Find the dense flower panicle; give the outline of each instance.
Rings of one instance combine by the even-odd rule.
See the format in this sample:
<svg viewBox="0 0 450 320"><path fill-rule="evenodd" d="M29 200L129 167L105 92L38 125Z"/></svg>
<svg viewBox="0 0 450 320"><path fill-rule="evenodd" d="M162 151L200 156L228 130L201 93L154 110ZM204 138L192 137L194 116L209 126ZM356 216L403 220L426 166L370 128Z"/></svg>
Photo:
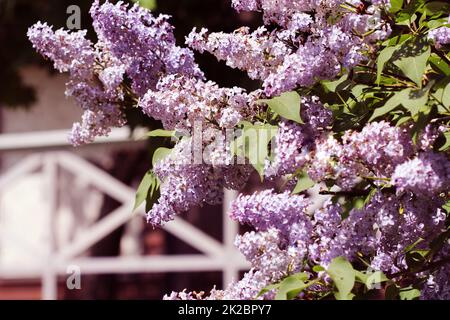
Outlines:
<svg viewBox="0 0 450 320"><path fill-rule="evenodd" d="M450 264L447 263L442 266L436 270L433 274L429 274L426 283L421 291L421 295L420 299L425 300L450 300ZM439 254L438 259L442 259L450 255L450 244L447 243L443 248Z"/></svg>
<svg viewBox="0 0 450 320"><path fill-rule="evenodd" d="M428 35L428 39L432 40L435 45L437 49L441 49L442 46L450 44L450 27L444 26L445 27L440 27L429 31ZM450 22L450 17L449 15L448 22L449 24Z"/></svg>
<svg viewBox="0 0 450 320"><path fill-rule="evenodd" d="M260 0L232 0L232 6L238 11L255 11L259 9L260 7Z"/></svg>
<svg viewBox="0 0 450 320"><path fill-rule="evenodd" d="M84 112L81 123L75 123L68 140L76 146L95 141L95 137L108 134L112 127L121 127L126 123L119 105L123 96L119 88L122 81L123 73L112 70L120 69L120 64L115 65L109 60L101 60L108 55L101 54L85 36L87 31L69 32L62 30L53 31L49 25L38 22L28 30L28 37L37 51L47 58L53 61L56 69L61 72L69 72L70 79L67 84L66 95L74 97L78 104L83 108ZM95 71L96 62L105 64L105 70L98 76Z"/></svg>
<svg viewBox="0 0 450 320"><path fill-rule="evenodd" d="M369 167L375 174L383 176L389 176L394 170L396 165L401 163L408 159L413 153L413 148L411 139L409 133L404 129L397 127L391 125L384 121L379 122L373 122L365 126L361 132L349 132L345 134L343 138L344 144L349 146L346 150L349 157L353 157L361 159L365 165Z"/></svg>
<svg viewBox="0 0 450 320"><path fill-rule="evenodd" d="M113 104L104 104L100 110L93 111L91 110L86 110L83 114L81 123L74 123L71 133L69 135L69 140L74 146L78 146L93 142L97 136L105 136L109 134L112 127L119 127L125 125L126 122L122 113L118 106Z"/></svg>
<svg viewBox="0 0 450 320"><path fill-rule="evenodd" d="M223 290L212 289L208 296L205 296L203 292L199 293L182 291L183 292L173 292L169 295L164 295L164 300L256 300L269 299L274 297L273 291L271 291L257 298L260 291L270 283L270 279L259 271L252 269L248 272L246 272L241 280L232 282Z"/></svg>
<svg viewBox="0 0 450 320"><path fill-rule="evenodd" d="M284 42L284 37L279 39L277 33L273 32L268 32L265 27L261 27L251 33L249 28L242 28L231 34L221 32L215 33L208 33L208 30L204 28L197 32L195 28L186 39L186 43L192 48L202 53L206 51L212 53L217 59L225 61L228 66L247 71L251 79L263 79L267 77L272 73L276 71L277 66L281 64L285 55L289 54L291 51L288 45ZM266 59L268 55L271 59Z"/></svg>
<svg viewBox="0 0 450 320"><path fill-rule="evenodd" d="M93 25L100 40L107 45L112 55L124 62L128 76L132 79L134 92L141 96L149 90L154 88L161 74L184 74L188 76L204 77L194 60L193 53L188 49L176 46L172 26L168 23L169 15L153 16L151 12L136 4L130 8L120 0L117 4L106 2L102 5L96 0L90 10L94 21Z"/></svg>
<svg viewBox="0 0 450 320"><path fill-rule="evenodd" d="M261 272L256 270L252 269L244 275L242 279L227 286L227 288L222 292L216 292L212 297L216 300L254 300L262 289L266 287L270 283L270 279ZM260 296L259 299L270 297L270 293Z"/></svg>
<svg viewBox="0 0 450 320"><path fill-rule="evenodd" d="M99 80L101 81L105 88L107 92L114 93L114 92L121 84L123 80L125 75L126 69L124 65L114 65L106 68L99 73Z"/></svg>
<svg viewBox="0 0 450 320"><path fill-rule="evenodd" d="M419 248L426 248L436 235L445 228L446 214L441 210L442 200L422 199L407 195L397 196L378 192L364 208L351 210L347 219L342 219L343 209L340 205L328 201L311 215L302 209L296 213L296 222L288 225L278 222L268 223L267 204L271 202L279 203L284 196L268 190L252 196L240 196L232 205L232 215L242 222L249 220L258 231L252 231L236 238L236 246L252 265L254 269L239 282L230 284L225 291L213 290L207 299L252 298L267 284L276 282L285 276L305 269L305 260L311 264L318 264L326 267L336 257L343 256L352 261L357 261L361 256L369 262L373 269L392 274L406 269L405 248L422 238ZM433 282L434 278L430 275L428 286L428 294L448 292L448 283L440 279L437 285ZM259 211L251 214L251 218L246 219L250 207L258 207ZM289 221L282 209L277 211L282 216L273 218ZM251 290L247 285L250 277L255 290ZM444 268L437 276L441 277L446 272ZM245 214L240 209L246 207ZM258 281L253 281L256 274ZM181 298L174 293L175 298ZM253 297L248 297L249 292Z"/></svg>
<svg viewBox="0 0 450 320"><path fill-rule="evenodd" d="M316 138L321 135L324 130L332 123L332 111L324 107L317 96L307 96L302 98L301 103L301 117L305 124L300 125L291 121L283 121L278 124L279 127L274 146L273 151L274 152L272 161L268 161L265 170L266 177L283 176L281 175L292 174L303 167L310 159L310 152L314 145Z"/></svg>
<svg viewBox="0 0 450 320"><path fill-rule="evenodd" d="M262 11L264 14L264 19L266 24L275 23L285 27L289 23L293 16L300 12L309 12L316 11L319 13L329 12L335 10L339 10L339 4L346 2L342 0L276 0L233 0L232 4L235 9L239 11Z"/></svg>
<svg viewBox="0 0 450 320"><path fill-rule="evenodd" d="M213 204L220 203L223 193L220 182L220 172L215 171L213 167L204 164L192 165L192 139L185 139L176 145L175 149L164 159L156 164L154 170L161 182L160 191L161 195L157 203L147 215L147 220L154 225L159 225L171 220L176 216L187 211L194 206L199 204L206 203Z"/></svg>
<svg viewBox="0 0 450 320"><path fill-rule="evenodd" d="M449 127L445 125L438 125L428 124L425 128L420 134L418 139L417 144L420 149L421 150L425 151L430 150L432 149L434 144L441 134L449 130Z"/></svg>
<svg viewBox="0 0 450 320"><path fill-rule="evenodd" d="M92 70L95 59L95 54L92 42L86 39L87 30L73 32L69 32L62 29L55 31L45 23L38 22L29 29L27 34L34 47L40 54L53 61L55 69L61 72L70 72L84 78L88 78L92 76Z"/></svg>
<svg viewBox="0 0 450 320"><path fill-rule="evenodd" d="M371 257L371 264L374 269L392 273L397 272L406 267L404 248L422 238L425 246L444 226L446 215L440 208L442 200L430 201L426 199L417 199L409 197L399 198L378 193L372 199L363 209L354 209L349 213L349 217L342 220L343 209L338 205L327 202L311 216L303 213L299 215L299 222L290 227L290 236L284 237L286 226L279 223L258 233L251 232L237 239L237 245L249 261L260 271L269 270L269 275L273 277L288 270L276 261L289 261L290 270L300 269L305 258L315 263L327 266L333 258L343 256L353 261L361 254L366 257ZM270 193L262 193L272 201L278 201L278 196ZM264 265L270 260L274 260L273 265ZM237 199L236 203L241 206L242 199ZM300 227L295 226L300 223ZM262 245L267 242L267 246Z"/></svg>
<svg viewBox="0 0 450 320"><path fill-rule="evenodd" d="M436 233L442 230L446 216L439 207L443 203L439 201L431 202L426 199L416 199L407 197L402 199L395 196L388 196L378 193L372 199L363 209L354 209L349 213L349 217L336 225L338 219L335 207L329 207L333 214L329 229L322 226L323 222L319 223L320 229L315 226L319 243L317 247L322 264L327 265L334 257L345 256L351 261L356 260L359 253L370 258L373 269L391 273L397 272L406 267L404 248L421 238L426 240L422 245L426 245Z"/></svg>
<svg viewBox="0 0 450 320"><path fill-rule="evenodd" d="M161 195L158 201L147 215L147 220L155 226L159 226L194 207L199 205L208 204L212 205L221 203L223 196L223 188L227 188L238 190L244 187L253 169L246 165L237 165L233 166L222 163L216 166L209 164L194 164L195 153L192 138L185 138L180 141L167 157L156 163L153 170L160 180L161 184L160 191Z"/></svg>
<svg viewBox="0 0 450 320"><path fill-rule="evenodd" d="M283 243L282 244L283 239L277 229L271 228L266 231L257 233L253 232L249 232L236 238L235 244L239 250L246 258L250 262L254 268L258 270L269 278L273 280L279 279L288 273L289 267L292 263L297 262L298 258L290 256L288 251L282 249Z"/></svg>
<svg viewBox="0 0 450 320"><path fill-rule="evenodd" d="M370 176L386 178L390 178L393 173L396 166L408 160L414 153L414 149L408 130L390 125L386 121L374 122L367 125L360 131L346 131L342 138L342 143L331 135L326 135L318 139L315 144L316 146L311 159L308 171L311 178L316 181L323 181L329 179L336 180L337 185L344 189L351 189L359 182L361 178Z"/></svg>
<svg viewBox="0 0 450 320"><path fill-rule="evenodd" d="M349 151L349 147L347 145L343 145L331 135L326 135L319 138L315 144L315 149L310 156L310 161L308 171L310 178L318 182L325 181L330 179L335 180L337 185L343 189L346 190L353 188L360 180L360 176L366 176L370 171L357 160Z"/></svg>
<svg viewBox="0 0 450 320"><path fill-rule="evenodd" d="M205 126L217 120L219 127L224 129L235 127L239 122L245 118L250 118L254 115L251 105L259 96L258 92L247 93L242 89L237 87L231 88L221 88L215 83L211 81L205 82L199 79L189 78L185 76L170 75L161 79L158 83L155 90L149 90L138 104L148 116L161 121L166 129L192 130L197 122ZM212 118L216 114L216 119Z"/></svg>
<svg viewBox="0 0 450 320"><path fill-rule="evenodd" d="M409 191L418 195L435 196L442 192L446 192L450 191L450 161L445 155L431 152L427 152L421 153L415 158L397 166L392 176L392 183L397 187L399 191Z"/></svg>
<svg viewBox="0 0 450 320"><path fill-rule="evenodd" d="M314 131L324 129L330 125L333 120L332 115L332 111L326 108L320 101L319 97L315 96L308 96L302 97L301 104L301 116L303 121Z"/></svg>
<svg viewBox="0 0 450 320"><path fill-rule="evenodd" d="M331 201L326 201L322 207L317 209L313 214L314 226L314 231L310 234L311 240L308 248L309 250L309 258L313 261L317 262L322 261L331 261L330 257L333 256L329 249L335 237L342 219L343 208L338 204L332 204Z"/></svg>
<svg viewBox="0 0 450 320"><path fill-rule="evenodd" d="M331 79L338 75L342 68L351 68L363 60L362 51L375 42L388 36L391 31L388 24L381 20L377 7L371 7L366 14L358 14L338 8L344 1L337 0L333 1L281 1L233 1L234 7L238 10L261 10L264 14L265 24L277 23L281 28L269 32L264 26L251 33L247 27L230 34L222 33L209 33L205 28L198 31L194 29L186 39L187 45L200 52L208 51L218 59L226 61L228 66L246 71L251 78L262 80L265 94L271 96L302 86L306 87L312 85L321 79ZM342 19L335 24L331 24L326 20L329 15L343 15ZM355 31L361 35L371 31L369 36L363 37L355 35ZM362 3L355 0L355 4Z"/></svg>
<svg viewBox="0 0 450 320"><path fill-rule="evenodd" d="M221 290L214 289L208 294L184 291L167 295L163 299L180 300L223 299L254 299L263 288L297 272L321 278L325 283L313 286L315 291L330 290L331 279L323 273L310 270L313 265L327 267L335 257L345 257L352 263L364 261L372 268L391 275L409 270L405 249L414 244L418 250L429 249L435 238L447 229L449 216L443 208L450 194L450 160L446 153L437 153L441 135L449 129L442 121L430 122L413 142L411 138L412 125L394 126L385 121L369 122L357 130L334 130L333 111L312 92L302 96L300 115L304 123L276 118L262 119L270 114L257 101L293 90L305 92L301 87L310 87L322 80L334 79L365 60L392 31L384 12L390 5L390 0L233 0L232 5L237 11L261 11L265 25L254 30L244 27L232 33L210 32L206 29L193 30L185 40L189 47L202 53L207 51L231 67L246 71L251 79L260 80L263 89L250 92L238 87L224 88L206 79L196 63L191 49L178 47L167 15L156 16L138 5L130 6L120 1L116 4L96 0L90 10L98 38L95 44L86 39L86 31L71 32L58 30L39 22L29 29L28 36L36 50L54 63L55 69L70 74L65 95L74 97L84 112L80 123L74 124L69 140L75 145L92 142L98 136L107 135L112 128L125 125L125 108L138 107L149 117L161 121L164 128L182 134L168 155L155 164L153 170L160 183L160 197L147 215L148 222L157 227L197 206L220 204L224 188L238 190L244 188L254 169L232 153L228 133L244 121L278 125L277 136L268 144L272 149L265 161L263 190L249 195L241 195L231 204L230 217L240 223L249 225L253 230L237 237L235 244L253 268L239 281L235 281ZM422 298L450 298L449 268L448 264L419 273L426 280ZM321 205L308 196L291 193L304 170L319 186L335 187L323 193L336 194ZM439 50L450 43L450 27L441 27L428 32L429 41ZM430 263L449 256L450 246L444 243L442 251L431 257ZM258 298L269 299L274 297L273 289ZM361 206L353 205L353 201L365 200Z"/></svg>
<svg viewBox="0 0 450 320"><path fill-rule="evenodd" d="M96 136L108 134L112 127L119 127L125 125L125 118L119 106L124 98L124 91L121 85L127 75L132 81L133 93L140 97L150 89L154 89L162 76L179 74L188 77L202 78L203 74L194 61L193 53L188 49L176 46L172 27L167 21L169 17L162 15L155 18L150 12L136 4L130 8L121 2L114 5L108 1L100 5L99 1L95 1L91 9L95 30L100 41L94 46L92 42L86 39L86 31L70 32L62 30L53 31L47 24L38 23L29 29L28 36L36 50L54 62L55 68L61 72L69 72L70 80L67 85L66 95L75 97L77 102L85 111L81 123L75 123L69 138L74 145L79 145L92 142ZM236 121L236 115L229 112L225 116L228 121Z"/></svg>
<svg viewBox="0 0 450 320"><path fill-rule="evenodd" d="M283 234L288 234L290 229L294 223L301 221L304 217L305 211L309 205L309 201L302 195L292 195L287 191L278 195L272 190L266 190L261 192L250 195L240 195L233 204L230 213L231 218L238 221L242 224L248 224L252 226L257 230L264 231L274 227L278 228Z"/></svg>
<svg viewBox="0 0 450 320"><path fill-rule="evenodd" d="M293 122L286 121L279 123L279 128L278 133L275 139L274 157L273 161L267 163L265 173L267 177L294 173L299 168L303 167L307 160L307 152L304 148L308 137L306 135L308 131L303 127Z"/></svg>

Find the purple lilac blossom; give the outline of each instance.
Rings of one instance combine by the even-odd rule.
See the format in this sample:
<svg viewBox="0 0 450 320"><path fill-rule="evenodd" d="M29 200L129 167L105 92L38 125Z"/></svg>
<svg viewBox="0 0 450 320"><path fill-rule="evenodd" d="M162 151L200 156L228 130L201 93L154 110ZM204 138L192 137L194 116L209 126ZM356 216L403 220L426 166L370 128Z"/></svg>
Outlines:
<svg viewBox="0 0 450 320"><path fill-rule="evenodd" d="M139 96L143 96L147 91L155 87L160 74L184 74L188 76L204 77L194 60L193 53L188 49L176 46L173 28L168 22L169 16L165 15L160 15L156 17L149 11L136 4L130 8L120 0L116 5L108 2L101 4L96 0L90 10L94 23L95 30L101 42L105 43L112 55L125 64L127 75L131 78L133 91Z"/></svg>
<svg viewBox="0 0 450 320"><path fill-rule="evenodd" d="M53 61L55 69L61 72L68 72L70 78L67 84L66 95L74 98L84 111L81 123L75 123L68 140L75 146L92 142L96 136L107 135L113 127L121 127L126 123L120 107L122 95L118 86L121 81L120 77L113 73L116 79L110 82L111 72L102 76L103 81L108 83L106 91L100 83L98 76L94 71L96 62L103 57L95 49L90 41L85 38L87 31L68 32L61 29L56 31L46 24L38 22L28 30L28 37L37 51L47 58ZM104 61L107 71L112 61ZM118 66L110 66L115 69Z"/></svg>
<svg viewBox="0 0 450 320"><path fill-rule="evenodd" d="M399 191L410 191L417 195L436 196L440 193L450 191L450 161L445 154L430 152L423 153L420 153L418 157L407 161L397 166L391 178L393 183Z"/></svg>

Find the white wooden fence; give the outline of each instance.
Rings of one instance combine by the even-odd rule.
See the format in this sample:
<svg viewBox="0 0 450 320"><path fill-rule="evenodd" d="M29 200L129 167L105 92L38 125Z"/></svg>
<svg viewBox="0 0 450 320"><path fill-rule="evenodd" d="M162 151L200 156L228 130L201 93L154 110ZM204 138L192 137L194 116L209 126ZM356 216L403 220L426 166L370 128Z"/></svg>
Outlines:
<svg viewBox="0 0 450 320"><path fill-rule="evenodd" d="M10 267L5 267L0 264L0 279L29 279L40 278L42 282L42 299L57 299L58 276L66 276L67 267L73 265L78 266L82 274L175 272L222 271L224 285L236 278L240 270L248 269L249 265L237 251L233 244L238 226L227 217L228 206L235 196L234 192L226 190L223 211L223 229L224 238L222 242L217 241L194 226L179 218L163 227L165 230L201 252L201 254L188 255L117 257L90 257L82 256L83 253L110 233L133 218L132 209L135 190L70 151L67 145L65 131L53 131L18 134L0 135L0 153L22 150L34 150L31 154L0 175L0 194L5 191L10 183L33 172L40 171L45 178L46 199L50 211L46 223L50 237L54 239L58 199L58 171L64 170L87 181L90 185L120 202L121 206L85 230L70 243L59 248L50 240L44 253L35 251L37 261L45 261L44 265L40 263ZM128 129L117 129L109 137L97 140L97 144L133 143L134 139L129 137ZM0 220L0 233L3 227ZM144 214L142 207L139 214Z"/></svg>

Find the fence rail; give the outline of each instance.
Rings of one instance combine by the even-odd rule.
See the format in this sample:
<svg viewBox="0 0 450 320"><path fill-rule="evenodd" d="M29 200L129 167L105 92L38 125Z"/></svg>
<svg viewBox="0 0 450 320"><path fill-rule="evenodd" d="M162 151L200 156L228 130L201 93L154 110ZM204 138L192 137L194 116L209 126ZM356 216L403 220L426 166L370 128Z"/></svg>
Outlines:
<svg viewBox="0 0 450 320"><path fill-rule="evenodd" d="M7 189L10 183L36 171L40 171L46 184L45 196L49 206L46 224L47 232L53 240L49 242L44 254L36 252L36 264L11 268L0 267L0 279L40 278L42 283L42 299L57 299L57 291L58 277L66 274L67 267L73 265L80 267L81 272L87 274L165 272L222 271L224 285L237 278L239 271L250 267L233 246L234 238L238 231L238 226L228 218L226 212L235 196L234 192L225 190L225 198L223 206L223 242L219 242L191 224L181 219L176 219L164 227L164 229L202 253L196 255L112 257L105 258L83 257L83 253L106 236L133 218L132 209L134 197L134 190L99 168L79 156L67 151L66 131L53 131L0 135L0 151L5 152L33 149L34 153L26 157L0 175L0 194ZM58 210L57 192L59 185L58 170L66 170L77 178L81 178L92 186L120 202L120 206L85 230L70 243L58 249L54 239L56 225L55 221ZM96 144L111 144L137 142L135 137L130 136L128 129L117 129L107 138L98 139ZM144 214L142 206L138 214ZM2 228L0 220L0 233Z"/></svg>

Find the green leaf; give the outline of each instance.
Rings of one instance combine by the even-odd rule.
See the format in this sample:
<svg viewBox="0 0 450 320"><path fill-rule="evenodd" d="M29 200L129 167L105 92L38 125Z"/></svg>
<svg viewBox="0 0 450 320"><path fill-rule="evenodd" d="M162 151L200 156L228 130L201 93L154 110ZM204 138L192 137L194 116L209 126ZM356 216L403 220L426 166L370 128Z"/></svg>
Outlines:
<svg viewBox="0 0 450 320"><path fill-rule="evenodd" d="M400 290L399 295L401 300L413 300L419 298L421 294L419 290L411 287L409 287Z"/></svg>
<svg viewBox="0 0 450 320"><path fill-rule="evenodd" d="M326 270L325 268L319 265L315 265L312 269L314 272L318 273Z"/></svg>
<svg viewBox="0 0 450 320"><path fill-rule="evenodd" d="M430 47L428 45L424 45L422 41L417 39L412 45L410 41L404 43L399 50L400 51L399 56L393 63L396 66L402 71L404 75L416 83L420 88L422 85L422 80L427 64L428 58L430 57L431 51Z"/></svg>
<svg viewBox="0 0 450 320"><path fill-rule="evenodd" d="M442 73L446 76L450 75L450 66L440 57L437 54L433 53L432 53L430 57L429 61L433 69L438 72Z"/></svg>
<svg viewBox="0 0 450 320"><path fill-rule="evenodd" d="M133 0L134 2L139 3L140 6L147 9L152 10L156 10L157 8L157 0Z"/></svg>
<svg viewBox="0 0 450 320"><path fill-rule="evenodd" d="M250 163L260 175L262 180L264 176L264 169L266 161L269 159L269 144L276 135L278 131L278 127L267 124L252 124L244 121L242 131L242 135L235 139L232 143L231 148L232 156L236 156L248 159Z"/></svg>
<svg viewBox="0 0 450 320"><path fill-rule="evenodd" d="M443 146L441 147L440 147L439 151L445 151L449 149L450 147L450 131L448 131L444 133L445 142Z"/></svg>
<svg viewBox="0 0 450 320"><path fill-rule="evenodd" d="M138 187L135 197L135 203L133 209L133 211L137 209L147 198L147 196L152 185L156 183L156 179L157 179L153 172L150 169L144 176L139 186Z"/></svg>
<svg viewBox="0 0 450 320"><path fill-rule="evenodd" d="M377 194L378 190L377 188L372 188L369 192L367 196L365 197L364 202L364 206L368 204L376 194Z"/></svg>
<svg viewBox="0 0 450 320"><path fill-rule="evenodd" d="M367 288L370 290L374 288L374 285L384 282L388 281L389 280L385 275L384 273L380 271L376 271L376 272L371 273L368 277L365 283Z"/></svg>
<svg viewBox="0 0 450 320"><path fill-rule="evenodd" d="M334 92L343 90L348 89L348 86L352 83L348 78L348 74L344 74L342 77L337 80L333 81L322 81L321 83L325 89L326 88L329 92Z"/></svg>
<svg viewBox="0 0 450 320"><path fill-rule="evenodd" d="M399 47L400 46L390 46L392 47L387 47L380 51L380 52L377 59L377 76L376 80L377 84L379 84L381 80L381 75L386 63L392 58L393 54Z"/></svg>
<svg viewBox="0 0 450 320"><path fill-rule="evenodd" d="M271 110L286 119L294 121L301 124L304 124L303 120L302 120L300 115L301 105L301 97L297 92L293 91L291 92L287 92L282 94L281 96L270 99L264 99L257 101L259 102L266 103Z"/></svg>
<svg viewBox="0 0 450 320"><path fill-rule="evenodd" d="M425 106L428 101L429 95L430 86L428 86L421 90L416 90L409 88L403 90L395 93L382 107L375 109L375 110L369 121L372 121L379 117L384 115L390 112L400 105L403 105L413 116L418 114L422 107Z"/></svg>
<svg viewBox="0 0 450 320"><path fill-rule="evenodd" d="M450 108L450 83L446 85L442 94L442 101L443 105L447 108Z"/></svg>
<svg viewBox="0 0 450 320"><path fill-rule="evenodd" d="M434 20L428 21L428 23L427 24L429 29L432 30L437 28L442 27L444 26L449 27L450 25L448 22L448 18L446 17L444 18L442 18Z"/></svg>
<svg viewBox="0 0 450 320"><path fill-rule="evenodd" d="M448 215L450 212L450 200L448 200L442 207L447 213Z"/></svg>
<svg viewBox="0 0 450 320"><path fill-rule="evenodd" d="M411 116L408 115L400 117L396 123L396 126L399 127L401 126L412 119Z"/></svg>
<svg viewBox="0 0 450 320"><path fill-rule="evenodd" d="M397 286L393 283L389 285L388 285L385 290L385 299L388 300L397 300L399 295L399 290Z"/></svg>
<svg viewBox="0 0 450 320"><path fill-rule="evenodd" d="M417 15L416 14L412 14L411 16L399 14L397 19L396 20L396 24L399 25L410 26L414 20L415 21L417 19Z"/></svg>
<svg viewBox="0 0 450 320"><path fill-rule="evenodd" d="M145 212L147 213L151 210L153 206L157 201L159 199L160 193L159 187L160 183L158 178L156 178L154 183L152 184L148 193L145 201L146 203L145 208Z"/></svg>
<svg viewBox="0 0 450 320"><path fill-rule="evenodd" d="M172 151L173 150L168 148L162 147L160 147L154 152L152 162L153 166L154 166L159 162L166 158L168 156L169 156Z"/></svg>
<svg viewBox="0 0 450 320"><path fill-rule="evenodd" d="M368 272L364 273L365 272L357 271L355 269L355 275L357 280L365 285L369 290L374 289L374 285L384 282L388 281L389 279L385 276L383 272L379 271L372 272Z"/></svg>
<svg viewBox="0 0 450 320"><path fill-rule="evenodd" d="M343 257L338 257L333 259L328 267L327 272L338 290L338 292L334 294L337 300L351 300L352 296L351 292L353 288L355 281L355 271L350 263Z"/></svg>
<svg viewBox="0 0 450 320"><path fill-rule="evenodd" d="M411 34L400 34L402 35L395 36L386 40L381 44L384 46L395 46L401 44L412 37Z"/></svg>
<svg viewBox="0 0 450 320"><path fill-rule="evenodd" d="M424 5L425 0L413 0L408 3L408 4L404 9L396 14L396 23L400 25L408 25L418 17L414 14Z"/></svg>
<svg viewBox="0 0 450 320"><path fill-rule="evenodd" d="M401 10L403 6L403 0L392 0L390 1L391 5L388 12L395 13Z"/></svg>
<svg viewBox="0 0 450 320"><path fill-rule="evenodd" d="M418 244L424 241L424 239L419 237L415 242L410 245L407 246L404 250L405 253L409 252L415 248Z"/></svg>
<svg viewBox="0 0 450 320"><path fill-rule="evenodd" d="M429 97L429 91L432 85L430 82L428 86L423 89L419 90L415 90L411 89L407 94L407 98L405 95L405 100L401 102L405 109L407 109L413 117L419 113L421 111L428 101Z"/></svg>
<svg viewBox="0 0 450 320"><path fill-rule="evenodd" d="M147 136L152 137L173 137L176 135L176 131L171 131L160 129L156 129L158 130L154 130L147 133Z"/></svg>
<svg viewBox="0 0 450 320"><path fill-rule="evenodd" d="M434 15L447 14L448 17L448 12L450 11L450 7L449 3L444 2L440 1L433 1L426 4L425 4L424 8L424 12L428 12L426 13L431 16Z"/></svg>
<svg viewBox="0 0 450 320"><path fill-rule="evenodd" d="M367 274L360 271L355 270L355 280L364 284L366 284L367 280L369 276L368 274L367 276Z"/></svg>
<svg viewBox="0 0 450 320"><path fill-rule="evenodd" d="M360 84L359 84L355 86L351 89L351 92L356 99L357 102L363 101L365 97L364 90L370 87L369 86Z"/></svg>
<svg viewBox="0 0 450 320"><path fill-rule="evenodd" d="M405 92L411 90L409 89L405 89L405 90L398 92L397 92L381 107L376 109L373 114L369 120L369 123L377 118L386 114L393 110L402 103L402 101L405 95Z"/></svg>
<svg viewBox="0 0 450 320"><path fill-rule="evenodd" d="M272 284L267 286L262 289L261 290L256 297L257 298L258 298L263 295L272 290L275 290L279 288L280 284L281 283L276 283L278 284Z"/></svg>
<svg viewBox="0 0 450 320"><path fill-rule="evenodd" d="M302 172L299 177L297 182L296 186L292 192L292 194L297 194L309 189L315 185L315 182L310 178L306 172Z"/></svg>
<svg viewBox="0 0 450 320"><path fill-rule="evenodd" d="M280 282L277 293L276 292L275 300L291 300L295 298L300 292L307 288L310 284L303 282L308 279L308 275L304 273L299 274L295 274L286 278Z"/></svg>

